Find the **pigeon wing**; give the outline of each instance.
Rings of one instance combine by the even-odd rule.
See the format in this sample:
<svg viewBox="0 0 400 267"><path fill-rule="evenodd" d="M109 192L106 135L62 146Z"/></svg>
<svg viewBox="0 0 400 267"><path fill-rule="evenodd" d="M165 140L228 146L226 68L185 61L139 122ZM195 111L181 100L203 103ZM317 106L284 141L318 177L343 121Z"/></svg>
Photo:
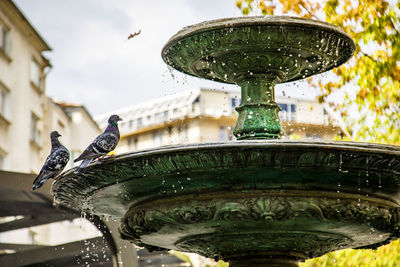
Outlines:
<svg viewBox="0 0 400 267"><path fill-rule="evenodd" d="M85 150L78 158L73 161L75 162L80 161L86 159L94 159L106 154L113 150L116 146L118 142L118 137L114 134L109 132L105 132L97 137L96 138Z"/></svg>
<svg viewBox="0 0 400 267"><path fill-rule="evenodd" d="M93 145L94 149L98 151L103 154L106 154L114 150L118 143L119 139L115 134L110 132L105 132L107 133L104 133L94 140Z"/></svg>
<svg viewBox="0 0 400 267"><path fill-rule="evenodd" d="M100 156L93 148L93 143L92 143L85 149L79 157L74 160L74 162L80 161L86 159L92 159L96 158Z"/></svg>
<svg viewBox="0 0 400 267"><path fill-rule="evenodd" d="M69 153L67 149L63 148L54 151L48 156L39 174L34 181L32 189L36 189L42 186L47 180L51 178L55 178L58 174L60 174L68 162L69 160Z"/></svg>
<svg viewBox="0 0 400 267"><path fill-rule="evenodd" d="M62 171L68 162L70 158L70 156L68 150L64 148L60 148L51 153L47 158L43 167L42 166L42 170L47 171Z"/></svg>

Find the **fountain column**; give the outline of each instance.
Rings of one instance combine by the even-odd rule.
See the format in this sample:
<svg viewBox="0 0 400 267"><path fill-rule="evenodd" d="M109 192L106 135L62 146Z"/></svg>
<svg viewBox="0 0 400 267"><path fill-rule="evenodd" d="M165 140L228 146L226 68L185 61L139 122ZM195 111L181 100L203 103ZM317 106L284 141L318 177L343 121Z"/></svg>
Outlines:
<svg viewBox="0 0 400 267"><path fill-rule="evenodd" d="M234 130L234 134L238 140L245 139L279 139L281 132L281 126L278 115L280 108L275 101L274 92L275 85L279 80L278 75L259 74L253 75L237 82L241 87L242 102L236 109L239 114Z"/></svg>

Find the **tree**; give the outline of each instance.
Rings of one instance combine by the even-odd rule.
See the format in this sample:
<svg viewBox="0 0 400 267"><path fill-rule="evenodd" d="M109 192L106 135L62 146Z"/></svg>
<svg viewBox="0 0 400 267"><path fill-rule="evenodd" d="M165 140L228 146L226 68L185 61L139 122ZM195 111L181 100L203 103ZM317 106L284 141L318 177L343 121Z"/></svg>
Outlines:
<svg viewBox="0 0 400 267"><path fill-rule="evenodd" d="M333 106L340 111L352 135L354 140L387 143L400 145L400 10L400 1L372 0L325 0L321 1L303 0L257 0L238 0L235 5L242 10L244 15L255 13L266 15L285 14L326 21L341 27L352 37L356 44L355 56L347 63L333 70L333 72L338 78L333 81L325 81L311 77L309 81L311 85L319 87L321 91L320 102L326 102ZM327 254L319 258L306 261L302 266L396 266L400 261L400 249L399 240L375 250L344 250ZM336 101L338 93L343 95L342 101ZM358 116L352 116L356 112Z"/></svg>
<svg viewBox="0 0 400 267"><path fill-rule="evenodd" d="M356 44L355 54L349 62L333 70L337 78L330 81L325 81L318 78L309 78L310 84L321 89L320 102L326 102L340 112L355 140L396 144L400 144L400 10L400 2L383 0L325 0L321 1L303 0L293 0L289 1L283 0L237 0L236 5L246 15L252 13L260 13L264 15L275 15L280 14L295 15L307 18L322 20L332 23L341 27L352 37Z"/></svg>

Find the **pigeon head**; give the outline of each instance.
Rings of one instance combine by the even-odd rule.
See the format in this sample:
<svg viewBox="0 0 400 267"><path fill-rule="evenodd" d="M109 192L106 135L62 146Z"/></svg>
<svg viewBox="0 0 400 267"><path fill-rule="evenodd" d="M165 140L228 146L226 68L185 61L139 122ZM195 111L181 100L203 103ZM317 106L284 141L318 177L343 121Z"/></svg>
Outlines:
<svg viewBox="0 0 400 267"><path fill-rule="evenodd" d="M50 134L51 139L53 139L57 138L61 136L57 131L52 131Z"/></svg>
<svg viewBox="0 0 400 267"><path fill-rule="evenodd" d="M115 115L111 115L108 121L109 124L117 125L118 121L122 121L122 120L119 116L114 114Z"/></svg>

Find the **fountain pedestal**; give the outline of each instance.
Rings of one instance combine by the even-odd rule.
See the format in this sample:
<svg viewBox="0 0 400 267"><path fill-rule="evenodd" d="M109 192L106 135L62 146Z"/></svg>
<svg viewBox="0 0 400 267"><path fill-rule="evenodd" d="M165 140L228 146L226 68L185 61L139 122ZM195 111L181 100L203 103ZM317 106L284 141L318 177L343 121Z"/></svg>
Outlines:
<svg viewBox="0 0 400 267"><path fill-rule="evenodd" d="M277 140L244 140L233 142L171 146L117 156L88 166L83 174L75 175L72 170L65 173L53 184L55 199L62 204L94 214L122 218L120 232L122 237L150 250L177 250L197 253L204 256L229 261L232 266L297 266L299 260L320 256L331 251L347 248L378 247L400 237L400 152L398 147L348 142L288 141ZM188 27L174 35L163 49L162 56L167 64L187 74L222 82L239 84L242 89L242 104L237 108L239 116L234 132L238 139L279 139L281 128L277 114L279 108L274 99L274 84L301 79L333 68L343 63L354 53L354 42L339 28L322 22L286 17L245 17L206 22Z"/></svg>
<svg viewBox="0 0 400 267"><path fill-rule="evenodd" d="M278 139L281 133L281 126L278 115L280 108L274 100L274 87L278 78L275 76L256 74L257 75L252 74L253 77L250 77L237 83L241 86L242 94L242 101L240 106L236 108L239 114L238 119L233 132L238 140L247 139Z"/></svg>

